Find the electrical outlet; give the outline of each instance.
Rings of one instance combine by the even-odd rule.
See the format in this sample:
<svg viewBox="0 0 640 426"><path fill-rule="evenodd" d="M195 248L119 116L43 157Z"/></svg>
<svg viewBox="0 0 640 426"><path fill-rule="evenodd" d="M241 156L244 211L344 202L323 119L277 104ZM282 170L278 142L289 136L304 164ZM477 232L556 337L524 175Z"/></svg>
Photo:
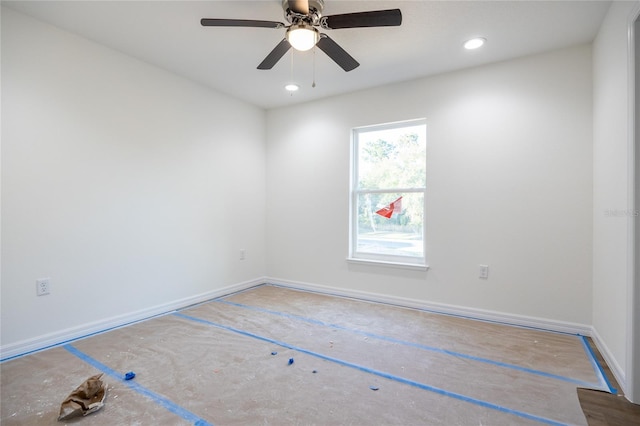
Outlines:
<svg viewBox="0 0 640 426"><path fill-rule="evenodd" d="M44 278L40 279L36 279L36 292L37 296L41 296L50 294L50 278Z"/></svg>
<svg viewBox="0 0 640 426"><path fill-rule="evenodd" d="M489 266L487 265L479 265L479 278L482 279L488 279L489 271Z"/></svg>

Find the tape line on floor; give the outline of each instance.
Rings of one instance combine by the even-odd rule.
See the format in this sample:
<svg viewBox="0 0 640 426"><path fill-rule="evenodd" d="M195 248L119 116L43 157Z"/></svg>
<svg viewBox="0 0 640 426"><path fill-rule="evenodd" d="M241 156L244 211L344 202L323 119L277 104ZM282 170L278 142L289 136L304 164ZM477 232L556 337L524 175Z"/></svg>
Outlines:
<svg viewBox="0 0 640 426"><path fill-rule="evenodd" d="M229 326L217 323L178 312L173 315L187 320L207 325L273 344L318 358L394 381L441 395L508 414L550 425L559 426L566 426L566 423L561 422L517 410L512 409L488 402L418 382L388 373L373 369L343 360L325 355L280 341Z"/></svg>
<svg viewBox="0 0 640 426"><path fill-rule="evenodd" d="M270 310L265 308L247 305L242 304L225 300L215 300L215 302L229 305L241 308L283 317L308 323L346 331L368 337L402 345L439 353L460 358L493 365L499 367L511 369L526 373L563 381L575 384L582 387L601 389L599 390L611 389L601 379L599 383L592 383L564 376L512 364L466 354L398 339L350 328L336 324L327 323L322 321L297 315ZM597 367L594 367L595 374L600 377Z"/></svg>
<svg viewBox="0 0 640 426"><path fill-rule="evenodd" d="M154 392L134 381L125 381L123 375L81 351L70 344L67 344L62 347L83 361L106 374L118 380L136 392L147 397L162 407L188 421L192 422L197 426L213 426L213 425L170 400L165 397Z"/></svg>

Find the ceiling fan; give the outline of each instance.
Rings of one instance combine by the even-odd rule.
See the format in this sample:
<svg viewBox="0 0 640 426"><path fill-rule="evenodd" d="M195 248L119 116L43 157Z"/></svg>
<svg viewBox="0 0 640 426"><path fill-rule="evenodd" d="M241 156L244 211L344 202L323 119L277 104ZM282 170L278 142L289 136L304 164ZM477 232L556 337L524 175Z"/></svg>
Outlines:
<svg viewBox="0 0 640 426"><path fill-rule="evenodd" d="M271 69L284 55L291 48L302 51L308 50L316 46L347 72L352 70L359 66L358 62L326 34L320 32L318 28L327 30L351 28L395 26L401 25L402 19L401 11L397 9L358 12L327 16L322 16L322 11L324 7L324 0L283 0L282 5L288 25L281 22L258 20L205 18L201 19L201 26L236 27L254 27L280 29L286 28L285 38L277 45L257 67L261 70Z"/></svg>

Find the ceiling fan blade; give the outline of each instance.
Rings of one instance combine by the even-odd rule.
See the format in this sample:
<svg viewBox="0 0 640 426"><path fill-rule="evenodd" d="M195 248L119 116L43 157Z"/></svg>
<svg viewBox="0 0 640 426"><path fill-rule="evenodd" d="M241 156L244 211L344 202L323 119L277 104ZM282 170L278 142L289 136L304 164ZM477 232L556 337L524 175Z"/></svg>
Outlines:
<svg viewBox="0 0 640 426"><path fill-rule="evenodd" d="M292 11L299 14L308 15L309 13L309 5L308 0L288 0L288 8Z"/></svg>
<svg viewBox="0 0 640 426"><path fill-rule="evenodd" d="M232 27L249 27L272 28L277 29L282 28L286 25L282 23L274 21L254 20L236 19L226 19L208 18L201 19L201 26L209 26Z"/></svg>
<svg viewBox="0 0 640 426"><path fill-rule="evenodd" d="M258 66L257 69L264 70L268 70L272 68L292 46L289 43L285 38L276 46Z"/></svg>
<svg viewBox="0 0 640 426"><path fill-rule="evenodd" d="M371 27L396 26L401 25L402 19L402 15L400 9L385 10L362 12L351 13L327 16L321 18L320 26L325 29L339 29L348 28Z"/></svg>
<svg viewBox="0 0 640 426"><path fill-rule="evenodd" d="M357 68L360 64L332 39L325 34L320 34L320 40L317 42L316 46L328 55L336 63L347 72Z"/></svg>

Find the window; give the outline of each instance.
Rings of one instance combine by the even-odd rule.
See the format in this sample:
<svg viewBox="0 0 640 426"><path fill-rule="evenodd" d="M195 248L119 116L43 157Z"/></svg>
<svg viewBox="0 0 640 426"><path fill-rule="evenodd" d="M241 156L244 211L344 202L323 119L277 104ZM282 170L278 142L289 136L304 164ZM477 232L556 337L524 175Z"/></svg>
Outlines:
<svg viewBox="0 0 640 426"><path fill-rule="evenodd" d="M426 184L426 120L413 120L402 122L357 128L352 131L352 166L350 220L350 260L354 260L426 266L424 217Z"/></svg>

